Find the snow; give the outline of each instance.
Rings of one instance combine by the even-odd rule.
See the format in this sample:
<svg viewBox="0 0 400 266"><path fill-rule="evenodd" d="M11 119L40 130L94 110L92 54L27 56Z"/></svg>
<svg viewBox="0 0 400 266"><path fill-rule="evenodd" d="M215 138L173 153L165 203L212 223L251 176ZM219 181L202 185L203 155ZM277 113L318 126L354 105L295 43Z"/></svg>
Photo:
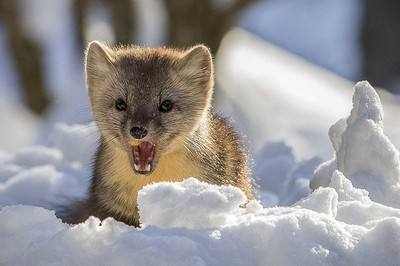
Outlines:
<svg viewBox="0 0 400 266"><path fill-rule="evenodd" d="M210 185L191 178L176 183L164 182L149 185L140 190L138 198L142 227L134 228L109 218L101 222L93 217L78 225L63 224L54 214L51 208L69 198L83 197L88 184L88 167L98 134L94 126L60 124L56 128L49 146L28 147L14 154L0 154L0 220L0 265L241 265L398 265L400 261L400 211L398 207L394 188L398 186L398 152L384 133L383 109L377 93L366 81L355 85L352 110L349 117L334 125L330 131L331 140L336 151L336 158L321 165L312 182L313 191L303 191L312 175L309 165L318 161L296 162L290 148L281 143L273 143L263 151L265 165L258 169L271 170L278 179L280 175L285 185L278 186L277 178L270 187L266 180L258 189L271 201L281 202L293 191L297 191L302 198L290 206L267 207L262 201L252 200L246 204L244 194L235 187Z"/></svg>
<svg viewBox="0 0 400 266"><path fill-rule="evenodd" d="M215 228L222 224L225 224L229 216L233 216L234 212L238 210L238 206L242 205L246 203L246 198L239 188L227 186L218 186L201 183L196 179L190 178L180 183L174 184L167 182L162 182L154 186L148 186L139 191L138 204L140 211L141 222L144 224L149 224L157 226L161 228L176 227L183 227L193 229L199 229Z"/></svg>
<svg viewBox="0 0 400 266"><path fill-rule="evenodd" d="M262 150L258 154L255 159L255 166L253 170L253 174L259 187L257 193L265 206L283 205L287 206L292 204L310 193L309 180L312 176L314 171L321 162L320 158L316 157L298 162L295 157L291 148L282 142L271 142L266 144Z"/></svg>
<svg viewBox="0 0 400 266"><path fill-rule="evenodd" d="M0 207L11 204L25 204L48 207L65 203L72 198L76 198L83 197L87 191L90 174L89 166L96 148L96 143L98 136L97 128L92 124L85 125L73 125L57 124L52 135L51 147L43 146L27 146L10 155L6 153L0 157Z"/></svg>
<svg viewBox="0 0 400 266"><path fill-rule="evenodd" d="M356 186L368 190L372 199L378 202L386 204L390 206L400 207L400 161L399 152L389 139L384 132L383 125L384 115L381 103L378 95L368 82L363 81L356 84L353 99L353 108L350 115L347 120L341 119L330 128L330 138L336 153L335 157L322 165L316 170L315 175L311 183L311 187L315 188L328 185L333 171L338 170L351 179Z"/></svg>
<svg viewBox="0 0 400 266"><path fill-rule="evenodd" d="M294 147L295 158L305 159L315 155L326 157L331 155L331 148L326 143L326 129L339 117L344 117L350 106L351 91L347 88L351 87L351 83L307 63L302 59L292 55L241 30L236 29L227 34L223 40L216 61L216 71L218 90L217 106L224 114L235 118L235 124L241 132L248 137L251 150L257 154L266 142L284 140L289 146ZM296 120L292 115L296 113ZM247 92L251 87L251 93Z"/></svg>

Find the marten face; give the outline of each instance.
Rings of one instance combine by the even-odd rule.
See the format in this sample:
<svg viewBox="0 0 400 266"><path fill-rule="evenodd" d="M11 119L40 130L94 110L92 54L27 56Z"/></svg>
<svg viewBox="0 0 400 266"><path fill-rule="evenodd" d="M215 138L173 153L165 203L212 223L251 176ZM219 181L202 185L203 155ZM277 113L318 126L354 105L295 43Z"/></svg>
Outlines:
<svg viewBox="0 0 400 266"><path fill-rule="evenodd" d="M208 49L203 46L197 46L187 51L179 51L161 48L145 48L135 47L112 49L98 42L93 42L89 44L86 56L86 79L94 118L106 143L127 153L134 173L138 175L149 175L156 169L159 159L164 155L185 148L185 141L201 124L207 114L213 89L212 59Z"/></svg>

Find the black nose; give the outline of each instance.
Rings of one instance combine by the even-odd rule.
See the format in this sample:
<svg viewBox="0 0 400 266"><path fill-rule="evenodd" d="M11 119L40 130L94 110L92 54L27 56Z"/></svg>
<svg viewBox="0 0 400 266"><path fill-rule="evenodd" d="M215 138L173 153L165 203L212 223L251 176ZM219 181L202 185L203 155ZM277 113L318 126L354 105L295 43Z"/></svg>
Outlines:
<svg viewBox="0 0 400 266"><path fill-rule="evenodd" d="M130 131L130 134L136 139L140 139L144 138L147 134L147 132L148 132L146 128L142 127L132 127Z"/></svg>

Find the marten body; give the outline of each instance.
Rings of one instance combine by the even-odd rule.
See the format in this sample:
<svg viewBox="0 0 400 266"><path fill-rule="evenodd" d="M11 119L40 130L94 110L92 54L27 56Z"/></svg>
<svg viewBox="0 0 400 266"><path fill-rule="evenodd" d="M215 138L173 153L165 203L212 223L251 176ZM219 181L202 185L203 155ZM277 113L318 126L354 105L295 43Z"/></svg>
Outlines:
<svg viewBox="0 0 400 266"><path fill-rule="evenodd" d="M102 219L110 217L134 226L139 226L139 216L137 206L138 191L147 184L164 181L181 181L186 178L195 177L202 181L219 185L232 185L241 189L249 199L253 197L252 184L248 167L246 153L236 134L226 121L211 112L210 105L213 89L213 69L211 55L205 46L197 46L187 51L180 51L162 48L146 48L132 47L112 49L98 42L92 42L89 46L86 58L86 77L94 118L100 130L101 136L96 156L90 190L87 199L73 205L63 218L66 222L73 223L81 222L92 215Z"/></svg>

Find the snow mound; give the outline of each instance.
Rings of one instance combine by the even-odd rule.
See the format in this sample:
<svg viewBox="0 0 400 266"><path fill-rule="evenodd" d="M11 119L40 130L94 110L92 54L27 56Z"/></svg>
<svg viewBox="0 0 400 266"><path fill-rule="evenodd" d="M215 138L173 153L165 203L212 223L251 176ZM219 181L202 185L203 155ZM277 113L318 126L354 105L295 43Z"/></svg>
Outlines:
<svg viewBox="0 0 400 266"><path fill-rule="evenodd" d="M207 228L215 228L224 223L238 211L240 205L246 203L246 198L244 194L240 189L230 186L219 186L203 183L194 178L190 178L178 183L162 182L156 185L148 186L144 187L139 193L138 198L138 204L140 211L141 222L145 225L150 224L155 225L161 228L168 227Z"/></svg>
<svg viewBox="0 0 400 266"><path fill-rule="evenodd" d="M389 139L385 134L383 128L384 115L382 106L378 95L368 82L364 81L356 84L353 99L353 108L350 116L346 119L341 119L330 128L329 135L333 146L336 152L335 157L331 160L322 164L316 171L313 179L310 185L314 189L320 186L328 186L333 172L338 169L358 187L368 190L372 200L394 207L400 207L400 161L399 152Z"/></svg>
<svg viewBox="0 0 400 266"><path fill-rule="evenodd" d="M57 126L52 138L50 147L39 146L26 148L13 154L0 153L0 244L0 265L275 265L400 265L400 210L396 205L395 189L397 182L398 152L383 133L383 113L379 99L372 88L365 82L356 85L353 110L349 118L334 125L329 133L336 152L336 158L321 165L312 182L314 190L293 205L268 208L255 199L247 203L242 191L230 186L214 186L192 178L177 183L161 182L144 187L138 194L138 204L142 224L142 228L134 228L109 218L103 221L93 217L78 225L63 224L51 210L52 204L58 204L66 197L82 197L87 189L89 172L88 165L94 150L98 131L92 126ZM297 167L290 152L284 144L271 145L265 153L265 164L258 169L271 170L276 177L269 189L275 191L279 202L294 200L292 193L297 196L307 192L304 187L308 180L309 162ZM284 185L279 185L279 176L283 177ZM384 193L391 193L386 198Z"/></svg>

